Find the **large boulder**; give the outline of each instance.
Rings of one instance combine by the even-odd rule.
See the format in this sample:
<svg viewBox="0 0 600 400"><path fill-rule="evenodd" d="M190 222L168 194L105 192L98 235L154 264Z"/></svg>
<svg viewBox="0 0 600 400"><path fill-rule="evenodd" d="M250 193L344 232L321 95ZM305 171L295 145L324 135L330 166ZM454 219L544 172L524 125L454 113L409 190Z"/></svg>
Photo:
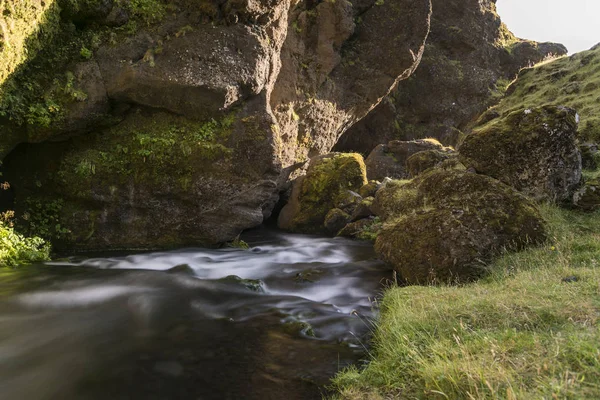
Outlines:
<svg viewBox="0 0 600 400"><path fill-rule="evenodd" d="M407 159L406 164L407 170L410 177L413 178L429 169L438 167L443 163L448 160L456 158L456 153L452 152L435 150L426 150L414 154Z"/></svg>
<svg viewBox="0 0 600 400"><path fill-rule="evenodd" d="M367 154L377 145L394 139L408 140L434 136L446 145L456 146L469 122L498 101L521 68L540 62L550 55L559 56L567 53L567 49L562 45L551 43L540 43L516 38L502 22L496 11L496 0L463 0L459 1L433 0L433 11L430 34L422 62L415 74L409 79L400 83L395 91L365 118L346 132L336 147L335 151L356 151Z"/></svg>
<svg viewBox="0 0 600 400"><path fill-rule="evenodd" d="M200 0L149 1L142 6L135 2L73 0L41 3L37 0L23 0L24 8L44 24L35 41L20 43L36 45L14 57L0 57L3 90L0 94L0 157L5 158L4 168L14 191L17 216L24 226L36 230L31 218L50 204L62 204L51 208L53 226L59 226L61 248L73 249L152 248L196 243L210 245L233 239L243 230L260 224L271 213L280 191L292 172L310 158L329 152L346 128L365 116L401 80L408 78L419 64L429 30L430 0L409 0L352 2ZM19 6L0 3L0 26L19 15ZM0 42L2 56L11 52L4 38ZM24 35L28 32L26 24L12 24Z"/></svg>
<svg viewBox="0 0 600 400"><path fill-rule="evenodd" d="M467 172L434 170L425 173L409 183L390 185L378 192L376 201L387 204L386 213L382 215L386 222L377 238L375 247L379 256L392 265L409 284L450 283L473 280L486 273L486 263L506 249L519 249L542 242L546 237L544 223L533 203L513 189L492 178Z"/></svg>
<svg viewBox="0 0 600 400"><path fill-rule="evenodd" d="M416 153L428 150L436 150L441 152L445 152L449 150L435 139L422 139L411 141L399 141L395 140L388 143L379 145L373 149L365 161L369 180L382 180L386 177L397 179L405 179L409 177L409 173L407 169L406 163L409 157Z"/></svg>
<svg viewBox="0 0 600 400"><path fill-rule="evenodd" d="M581 182L582 174L582 162L577 140L578 114L572 109L560 106L545 106L540 108L522 109L513 112L504 118L497 119L477 129L465 139L459 150L461 162L468 168L473 168L479 173L493 177L536 199L561 202L570 201L572 194Z"/></svg>
<svg viewBox="0 0 600 400"><path fill-rule="evenodd" d="M367 183L366 172L363 159L360 154L333 153L312 158L306 174L294 183L291 198L279 215L278 224L280 228L296 232L313 233L326 233L325 220L331 210L340 208L340 202L344 203L349 191L357 191Z"/></svg>

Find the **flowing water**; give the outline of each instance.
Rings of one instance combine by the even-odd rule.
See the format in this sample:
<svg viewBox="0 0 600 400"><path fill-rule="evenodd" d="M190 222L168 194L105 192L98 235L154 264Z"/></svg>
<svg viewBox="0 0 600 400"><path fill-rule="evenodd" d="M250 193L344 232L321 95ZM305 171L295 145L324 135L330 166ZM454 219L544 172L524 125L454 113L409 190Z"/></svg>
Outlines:
<svg viewBox="0 0 600 400"><path fill-rule="evenodd" d="M200 249L68 260L0 272L0 399L51 399L320 399L329 378L340 369L365 357L364 341L373 315L373 300L389 272L374 257L372 246L342 239L328 239L260 231L245 238L254 247L250 250L232 249L212 250Z"/></svg>

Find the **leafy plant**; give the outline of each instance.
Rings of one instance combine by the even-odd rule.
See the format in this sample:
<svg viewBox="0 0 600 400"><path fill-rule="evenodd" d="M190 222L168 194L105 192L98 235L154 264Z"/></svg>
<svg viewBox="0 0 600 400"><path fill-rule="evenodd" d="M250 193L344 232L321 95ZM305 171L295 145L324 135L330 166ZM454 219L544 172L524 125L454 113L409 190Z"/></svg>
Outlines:
<svg viewBox="0 0 600 400"><path fill-rule="evenodd" d="M14 267L18 265L50 260L50 246L42 239L38 237L27 238L15 232L12 227L7 226L5 222L0 221L0 267Z"/></svg>

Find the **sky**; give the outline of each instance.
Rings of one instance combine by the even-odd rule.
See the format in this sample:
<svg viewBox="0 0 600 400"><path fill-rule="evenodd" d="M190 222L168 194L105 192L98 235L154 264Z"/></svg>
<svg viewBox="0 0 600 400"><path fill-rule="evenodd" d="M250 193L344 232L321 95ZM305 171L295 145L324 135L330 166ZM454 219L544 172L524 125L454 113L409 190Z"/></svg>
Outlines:
<svg viewBox="0 0 600 400"><path fill-rule="evenodd" d="M497 7L498 13L506 25L517 37L544 42L548 41L562 43L568 48L570 54L585 50L600 42L600 0L497 0Z"/></svg>

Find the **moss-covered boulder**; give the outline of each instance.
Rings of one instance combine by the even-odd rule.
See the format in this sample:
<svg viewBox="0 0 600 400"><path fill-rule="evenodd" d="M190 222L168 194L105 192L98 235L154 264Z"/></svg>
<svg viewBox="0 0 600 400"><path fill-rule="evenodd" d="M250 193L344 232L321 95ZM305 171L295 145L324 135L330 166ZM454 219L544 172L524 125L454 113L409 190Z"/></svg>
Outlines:
<svg viewBox="0 0 600 400"><path fill-rule="evenodd" d="M473 168L479 173L493 177L536 199L561 202L570 201L572 194L580 183L582 175L582 163L577 141L578 116L575 110L560 106L543 106L545 107L520 109L511 113L504 118L497 119L477 129L465 139L459 150L461 162L468 168Z"/></svg>
<svg viewBox="0 0 600 400"><path fill-rule="evenodd" d="M468 281L482 276L486 270L486 263L505 249L517 249L543 242L546 237L544 223L533 203L510 187L490 177L461 171L432 170L407 183L389 184L377 194L378 201L386 205L385 224L376 241L376 250L380 257L392 265L408 283L415 284Z"/></svg>
<svg viewBox="0 0 600 400"><path fill-rule="evenodd" d="M433 150L428 150L426 151L418 152L409 157L406 162L406 166L410 177L413 178L431 168L437 167L450 158L454 157L454 153L445 151Z"/></svg>
<svg viewBox="0 0 600 400"><path fill-rule="evenodd" d="M19 227L24 231L53 240L59 249L79 250L90 249L151 249L196 244L213 245L232 240L245 228L261 224L276 189L275 175L271 174L272 181L263 178L269 175L259 170L268 168L270 158L254 152L253 168L248 167L249 159L243 156L248 148L239 148L232 139L236 122L235 114L224 115L220 120L195 121L168 113L138 108L121 123L96 135L82 136L63 142L19 146L5 161L5 178L13 184L17 199L15 205Z"/></svg>
<svg viewBox="0 0 600 400"><path fill-rule="evenodd" d="M347 213L340 209L336 208L330 210L326 216L324 223L325 227L330 234L334 235L347 225L351 221L351 216Z"/></svg>
<svg viewBox="0 0 600 400"><path fill-rule="evenodd" d="M404 179L410 177L406 165L407 159L416 153L429 150L436 150L442 152L447 151L451 149L445 147L438 141L434 139L420 139L422 140L404 141L393 140L386 144L380 145L373 149L365 161L366 165L368 178L371 180L382 180L387 177L398 179Z"/></svg>
<svg viewBox="0 0 600 400"><path fill-rule="evenodd" d="M356 191L367 183L366 170L362 156L355 153L344 154L339 152L312 158L305 177L296 181L292 190L292 195L289 201L280 214L278 224L280 228L296 232L317 233L325 233L324 221L329 211L334 208L341 198L345 196L348 190Z"/></svg>
<svg viewBox="0 0 600 400"><path fill-rule="evenodd" d="M381 186L381 182L380 182L376 180L370 180L369 182L359 189L358 193L364 198L370 197L374 197L377 191Z"/></svg>
<svg viewBox="0 0 600 400"><path fill-rule="evenodd" d="M595 211L600 209L600 179L591 179L575 192L573 196L573 205L578 208L584 211Z"/></svg>

